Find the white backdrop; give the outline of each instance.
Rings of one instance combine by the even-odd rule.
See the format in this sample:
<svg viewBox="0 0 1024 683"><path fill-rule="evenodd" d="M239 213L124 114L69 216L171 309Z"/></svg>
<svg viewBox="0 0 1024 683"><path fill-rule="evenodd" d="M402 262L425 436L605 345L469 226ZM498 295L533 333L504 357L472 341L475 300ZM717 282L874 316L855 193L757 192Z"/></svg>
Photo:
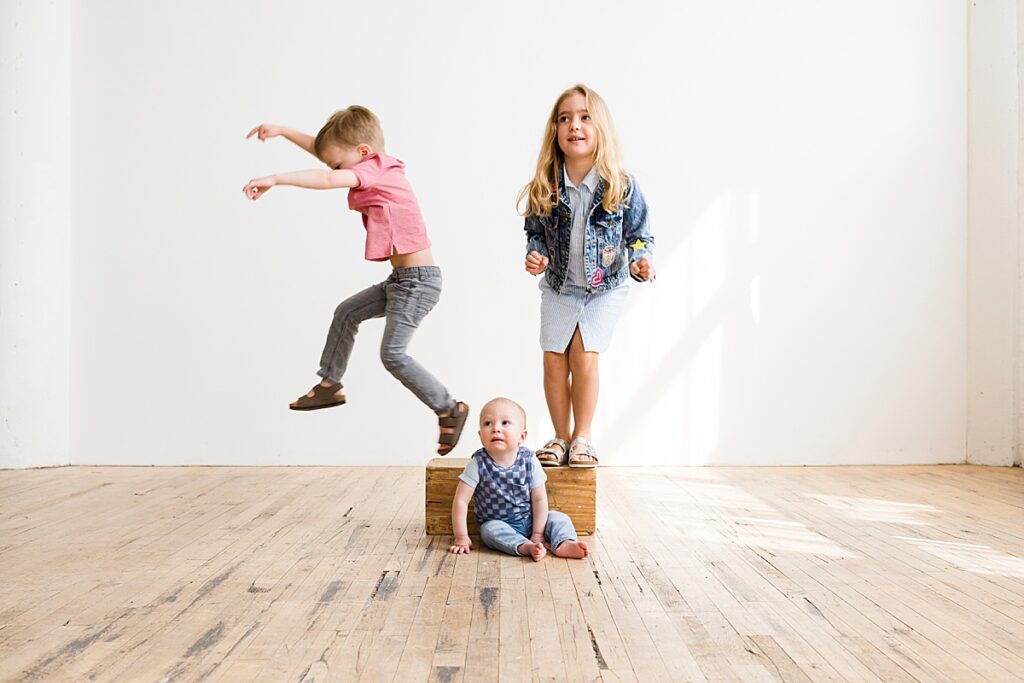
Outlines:
<svg viewBox="0 0 1024 683"><path fill-rule="evenodd" d="M0 139L0 468L63 465L69 464L69 417L70 187L69 154L70 86L70 12L68 2L17 3L0 0Z"/></svg>
<svg viewBox="0 0 1024 683"><path fill-rule="evenodd" d="M363 230L343 193L281 188L250 204L239 189L253 175L315 166L316 162L285 141L245 142L244 133L264 120L314 132L334 109L360 102L381 116L389 152L405 160L445 276L445 296L418 333L411 352L476 409L494 395L508 395L527 407L533 447L551 435L542 392L536 281L522 271L522 220L515 214L514 197L533 169L545 117L558 91L580 80L604 95L617 122L627 161L651 204L659 274L654 286L635 286L612 348L604 357L595 441L607 464L736 464L962 462L965 437L965 9L962 2L631 3L414 3L134 3L121 0L75 4L71 24L71 306L70 445L72 463L147 464L421 464L433 453L435 418L381 367L377 354L382 322L364 323L346 382L348 406L309 414L290 412L286 404L311 385L332 309L343 297L387 275L387 266L362 261ZM470 431L456 452L467 456L478 444Z"/></svg>

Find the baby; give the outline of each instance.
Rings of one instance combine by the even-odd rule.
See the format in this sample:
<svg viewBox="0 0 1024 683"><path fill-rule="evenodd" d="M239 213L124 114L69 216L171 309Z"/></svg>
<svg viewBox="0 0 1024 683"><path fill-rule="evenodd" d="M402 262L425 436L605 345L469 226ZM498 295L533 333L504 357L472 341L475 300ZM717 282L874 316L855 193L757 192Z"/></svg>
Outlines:
<svg viewBox="0 0 1024 683"><path fill-rule="evenodd" d="M489 547L513 555L532 557L534 561L542 560L548 547L559 557L583 559L589 554L586 544L579 541L571 519L563 513L549 510L545 486L546 475L533 452L522 446L527 435L525 410L508 398L494 398L481 409L479 434L483 447L475 452L461 475L453 502L452 515L454 543L448 550L455 554L468 554L473 546L467 530L467 513L469 501L473 500L482 542Z"/></svg>

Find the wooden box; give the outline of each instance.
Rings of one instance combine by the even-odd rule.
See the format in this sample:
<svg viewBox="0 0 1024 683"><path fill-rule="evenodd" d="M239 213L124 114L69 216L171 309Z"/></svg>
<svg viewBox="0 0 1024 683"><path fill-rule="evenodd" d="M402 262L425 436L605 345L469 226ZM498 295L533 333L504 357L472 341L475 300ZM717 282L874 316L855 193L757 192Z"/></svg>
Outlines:
<svg viewBox="0 0 1024 683"><path fill-rule="evenodd" d="M564 467L544 468L547 478L546 487L550 509L563 512L571 518L578 534L591 536L595 529L597 468L572 468ZM451 514L452 503L460 475L468 462L468 458L436 457L429 461L425 470L425 533L429 535L452 535ZM467 519L470 535L479 535L479 527L475 523L472 501L469 506Z"/></svg>

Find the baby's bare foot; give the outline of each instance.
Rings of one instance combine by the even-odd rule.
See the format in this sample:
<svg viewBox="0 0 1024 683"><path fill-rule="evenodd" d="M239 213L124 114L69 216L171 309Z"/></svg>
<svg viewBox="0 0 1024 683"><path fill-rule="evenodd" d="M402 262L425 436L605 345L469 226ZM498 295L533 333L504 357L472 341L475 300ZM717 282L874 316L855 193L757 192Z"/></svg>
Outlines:
<svg viewBox="0 0 1024 683"><path fill-rule="evenodd" d="M587 545L581 541L575 541L567 540L562 543L554 550L554 554L558 557L580 559L587 557L589 553Z"/></svg>
<svg viewBox="0 0 1024 683"><path fill-rule="evenodd" d="M542 543L525 542L516 548L521 556L531 556L534 562L538 562L545 556L547 551Z"/></svg>

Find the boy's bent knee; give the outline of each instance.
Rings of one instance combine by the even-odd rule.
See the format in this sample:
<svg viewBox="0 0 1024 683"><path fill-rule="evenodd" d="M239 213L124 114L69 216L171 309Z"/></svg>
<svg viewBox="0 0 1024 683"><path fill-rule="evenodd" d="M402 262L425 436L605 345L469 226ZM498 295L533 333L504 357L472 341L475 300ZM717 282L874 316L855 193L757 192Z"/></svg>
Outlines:
<svg viewBox="0 0 1024 683"><path fill-rule="evenodd" d="M355 308L347 302L342 302L336 306L334 313L335 319L354 320L355 318Z"/></svg>
<svg viewBox="0 0 1024 683"><path fill-rule="evenodd" d="M402 352L396 352L388 349L382 348L380 354L380 358L383 365L391 374L400 373L406 367L409 357L408 355Z"/></svg>

